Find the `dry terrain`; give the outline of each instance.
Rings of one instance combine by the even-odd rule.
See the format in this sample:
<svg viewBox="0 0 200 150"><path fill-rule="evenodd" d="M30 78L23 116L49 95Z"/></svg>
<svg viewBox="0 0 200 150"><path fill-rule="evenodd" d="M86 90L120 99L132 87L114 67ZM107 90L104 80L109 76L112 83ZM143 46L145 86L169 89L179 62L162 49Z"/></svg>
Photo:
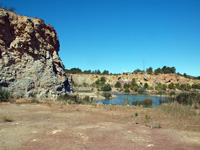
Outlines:
<svg viewBox="0 0 200 150"><path fill-rule="evenodd" d="M170 118L169 115L165 115L161 110L150 108L112 106L73 105L61 105L54 102L48 102L50 103L28 104L24 103L20 104L0 103L0 150L87 150L124 150L128 149L141 150L149 149L160 150L200 150L200 131L199 121L196 117L196 123L192 124L192 129L190 126L190 120L185 119L180 122L175 116ZM6 121L5 117L10 118Z"/></svg>

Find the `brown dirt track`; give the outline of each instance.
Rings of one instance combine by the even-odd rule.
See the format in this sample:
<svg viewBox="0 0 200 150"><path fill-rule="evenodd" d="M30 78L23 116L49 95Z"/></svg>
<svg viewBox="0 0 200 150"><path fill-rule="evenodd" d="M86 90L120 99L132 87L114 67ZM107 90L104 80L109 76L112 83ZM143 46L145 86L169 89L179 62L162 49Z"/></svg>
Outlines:
<svg viewBox="0 0 200 150"><path fill-rule="evenodd" d="M156 128L149 128L144 121L144 117L139 115L136 121L135 116L131 116L130 112L122 111L118 110L114 111L109 111L104 109L100 106L96 108L96 107L89 105L63 105L63 106L56 104L21 104L19 105L6 103L2 103L0 106L0 118L6 115L13 118L13 122L4 122L1 118L0 123L0 150L134 150L144 150L148 149L159 150L200 150L200 132L184 131L177 130L163 125L162 129ZM143 111L138 109L137 112Z"/></svg>

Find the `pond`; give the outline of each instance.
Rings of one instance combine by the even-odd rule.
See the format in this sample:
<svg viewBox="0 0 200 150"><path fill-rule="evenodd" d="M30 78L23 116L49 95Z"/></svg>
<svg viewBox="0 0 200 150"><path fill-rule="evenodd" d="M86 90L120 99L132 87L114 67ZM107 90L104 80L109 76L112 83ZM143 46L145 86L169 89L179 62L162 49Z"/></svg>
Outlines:
<svg viewBox="0 0 200 150"><path fill-rule="evenodd" d="M128 97L130 101L129 104L130 105L132 105L132 102L137 101L142 101L147 98L151 98L153 101L153 102L152 106L154 107L158 107L159 105L160 100L163 101L168 100L168 98L166 97L160 97L148 95L128 95L114 94L118 97L116 98L109 99L103 100L99 100L93 101L97 103L100 102L106 105L124 105L124 103L123 99Z"/></svg>

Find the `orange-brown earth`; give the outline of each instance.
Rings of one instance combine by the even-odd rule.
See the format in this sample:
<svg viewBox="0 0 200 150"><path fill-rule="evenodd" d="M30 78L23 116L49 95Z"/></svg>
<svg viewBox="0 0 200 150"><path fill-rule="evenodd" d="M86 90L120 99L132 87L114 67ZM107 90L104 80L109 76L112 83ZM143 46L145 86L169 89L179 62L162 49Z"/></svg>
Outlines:
<svg viewBox="0 0 200 150"><path fill-rule="evenodd" d="M140 150L151 149L158 150L162 149L171 150L200 150L200 133L198 127L196 128L196 132L186 128L183 130L182 128L178 129L168 122L172 121L177 122L175 120L160 116L159 118L155 116L163 113L155 114L159 112L151 108L130 107L116 106L103 106L81 105L61 105L54 102L48 102L50 103L28 104L20 104L0 103L0 118L4 116L10 117L14 120L11 122L5 122L2 118L0 121L0 150L77 150L120 150L131 149ZM147 114L153 119L146 123L145 116ZM149 128L151 127L156 127L155 124L159 123L162 128ZM137 117L135 117L135 112L139 113Z"/></svg>

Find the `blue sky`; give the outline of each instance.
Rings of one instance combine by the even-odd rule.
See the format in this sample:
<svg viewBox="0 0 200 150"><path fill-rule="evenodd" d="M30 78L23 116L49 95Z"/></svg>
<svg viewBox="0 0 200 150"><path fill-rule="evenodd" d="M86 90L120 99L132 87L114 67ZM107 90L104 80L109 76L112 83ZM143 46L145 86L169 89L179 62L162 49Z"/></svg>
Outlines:
<svg viewBox="0 0 200 150"><path fill-rule="evenodd" d="M185 73L195 76L200 76L200 0L60 0L56 1L50 0L36 0L32 1L22 0L0 0L9 7L15 7L18 14L25 15L31 17L37 16L45 20L45 23L50 24L54 27L58 35L60 43L60 56L66 68L69 69L73 67L77 67L83 70L92 70L99 69L102 71L106 69L113 73L121 73L125 71L131 72L138 68L143 70L143 58L145 61L145 68L152 67L154 69L165 66L176 67L176 72Z"/></svg>

